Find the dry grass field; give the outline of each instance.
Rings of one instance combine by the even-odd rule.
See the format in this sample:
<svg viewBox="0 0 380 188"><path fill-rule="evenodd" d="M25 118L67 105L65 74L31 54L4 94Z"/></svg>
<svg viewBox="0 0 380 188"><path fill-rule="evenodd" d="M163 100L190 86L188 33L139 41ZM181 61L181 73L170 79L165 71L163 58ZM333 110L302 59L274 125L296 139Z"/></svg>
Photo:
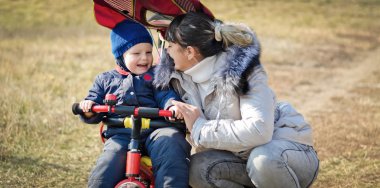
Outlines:
<svg viewBox="0 0 380 188"><path fill-rule="evenodd" d="M312 187L380 187L380 13L380 0L316 0L312 1L296 0L235 0L203 1L221 20L247 23L255 30L261 42L262 50L262 61L270 77L270 84L277 94L279 100L285 100L294 104L306 117L314 129L314 142L320 158L320 170L318 178ZM20 1L0 0L0 131L0 187L86 187L87 176L102 148L97 127L83 124L79 119L71 114L71 104L80 100L85 96L96 74L112 68L114 64L109 45L109 30L96 24L93 16L92 1L78 1L74 0L58 1L51 0L41 1L36 0Z"/></svg>

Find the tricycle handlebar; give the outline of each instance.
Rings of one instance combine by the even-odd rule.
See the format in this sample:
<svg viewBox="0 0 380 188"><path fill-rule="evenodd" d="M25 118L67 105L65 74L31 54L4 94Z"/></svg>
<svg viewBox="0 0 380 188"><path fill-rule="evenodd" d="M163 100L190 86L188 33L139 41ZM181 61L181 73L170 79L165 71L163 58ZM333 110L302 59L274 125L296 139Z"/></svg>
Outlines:
<svg viewBox="0 0 380 188"><path fill-rule="evenodd" d="M122 114L127 116L131 116L132 115L136 117L154 118L161 117L174 117L174 113L168 110L160 110L159 108L141 107L119 105L117 105L109 106L111 105L95 105L91 108L90 112L99 113L104 112L108 112L118 114ZM83 114L83 110L80 108L79 103L74 103L72 106L72 111L74 115Z"/></svg>

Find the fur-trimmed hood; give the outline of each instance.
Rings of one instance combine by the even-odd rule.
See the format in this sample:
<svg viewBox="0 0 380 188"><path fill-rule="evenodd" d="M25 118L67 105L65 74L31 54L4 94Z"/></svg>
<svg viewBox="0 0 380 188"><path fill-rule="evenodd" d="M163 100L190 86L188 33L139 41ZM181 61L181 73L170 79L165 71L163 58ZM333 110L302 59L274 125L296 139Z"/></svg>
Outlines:
<svg viewBox="0 0 380 188"><path fill-rule="evenodd" d="M231 46L226 49L227 57L226 62L228 64L221 69L217 71L218 72L211 77L211 83L215 84L215 88L217 92L245 94L249 90L247 78L251 74L256 66L260 65L260 45L256 35L252 32L253 39L253 43L246 47L240 47L235 45ZM154 83L155 87L160 88L164 88L169 86L170 79L172 74L176 72L179 73L178 71L174 70L174 62L172 58L164 51L160 64L156 66L155 72L155 76Z"/></svg>

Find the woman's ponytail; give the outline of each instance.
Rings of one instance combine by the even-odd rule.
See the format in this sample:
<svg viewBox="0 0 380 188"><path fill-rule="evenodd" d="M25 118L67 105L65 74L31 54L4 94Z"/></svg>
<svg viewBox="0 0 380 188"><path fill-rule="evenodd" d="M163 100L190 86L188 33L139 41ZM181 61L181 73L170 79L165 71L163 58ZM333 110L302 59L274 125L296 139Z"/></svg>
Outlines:
<svg viewBox="0 0 380 188"><path fill-rule="evenodd" d="M215 25L215 40L223 42L223 47L226 48L233 44L234 45L236 45L244 47L249 45L253 43L253 38L252 31L246 26L241 24L237 24L229 23L224 24L216 20Z"/></svg>

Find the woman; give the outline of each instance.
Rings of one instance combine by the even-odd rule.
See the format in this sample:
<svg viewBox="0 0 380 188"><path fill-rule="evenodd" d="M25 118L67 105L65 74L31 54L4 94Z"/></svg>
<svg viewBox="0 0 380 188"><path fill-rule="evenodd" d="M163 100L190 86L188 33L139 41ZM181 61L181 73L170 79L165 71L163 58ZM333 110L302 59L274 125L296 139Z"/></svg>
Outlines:
<svg viewBox="0 0 380 188"><path fill-rule="evenodd" d="M260 52L259 43L254 33L246 25L224 24L201 13L188 13L175 18L170 25L166 34L166 38L169 42L168 53L156 70L156 86L164 88L172 85L186 103L172 102L184 116L187 127L191 134L189 139L196 151L191 157L190 172L190 185L194 188L221 187L227 188L250 187L309 187L316 177L319 163L316 153L312 146L312 137L310 125L305 122L302 115L297 112L288 103L277 103L275 95L267 84L267 76L259 60Z"/></svg>

